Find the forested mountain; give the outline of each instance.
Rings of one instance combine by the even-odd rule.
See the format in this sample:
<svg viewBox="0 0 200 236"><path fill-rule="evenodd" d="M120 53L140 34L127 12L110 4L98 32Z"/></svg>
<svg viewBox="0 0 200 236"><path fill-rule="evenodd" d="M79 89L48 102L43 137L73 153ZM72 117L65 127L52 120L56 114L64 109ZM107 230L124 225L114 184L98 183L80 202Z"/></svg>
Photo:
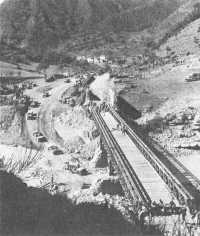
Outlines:
<svg viewBox="0 0 200 236"><path fill-rule="evenodd" d="M118 33L122 31L137 32L156 24L164 19L176 10L179 5L179 0L95 0L13 0L5 0L0 7L0 34L1 42L19 47L28 49L36 54L41 54L50 48L55 48L61 43L65 42L70 39L73 35L80 35L80 33L95 32L104 32L104 34L111 32Z"/></svg>

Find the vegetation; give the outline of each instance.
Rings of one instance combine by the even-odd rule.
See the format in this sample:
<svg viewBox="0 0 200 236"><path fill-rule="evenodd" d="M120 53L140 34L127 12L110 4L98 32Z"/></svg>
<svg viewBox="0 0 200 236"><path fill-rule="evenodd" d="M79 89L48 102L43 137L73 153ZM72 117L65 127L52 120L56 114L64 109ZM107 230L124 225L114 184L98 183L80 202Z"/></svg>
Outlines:
<svg viewBox="0 0 200 236"><path fill-rule="evenodd" d="M23 171L30 167L37 161L41 158L42 154L42 152L37 151L31 152L33 151L32 148L25 154L21 160L14 160L16 159L11 156L11 157L6 163L4 159L4 168L7 172L15 174L18 174Z"/></svg>
<svg viewBox="0 0 200 236"><path fill-rule="evenodd" d="M113 43L116 39L115 35L122 31L128 31L132 32L139 31L156 24L174 11L178 7L177 0L164 0L148 1L148 4L138 1L128 0L87 0L83 1L73 0L44 0L46 1L36 0L29 1L23 0L5 0L0 8L0 33L1 44L17 47L21 50L25 50L25 56L38 61L43 60L43 54L46 58L53 49L57 49L59 45L65 44L69 50L91 47L96 47L105 43Z"/></svg>
<svg viewBox="0 0 200 236"><path fill-rule="evenodd" d="M158 48L163 44L171 37L176 35L183 29L192 22L200 18L200 3L195 3L193 7L193 11L184 18L184 20L176 24L173 28L173 29L166 33L162 39L155 45L154 44L154 48ZM169 50L166 48L167 51L171 51Z"/></svg>

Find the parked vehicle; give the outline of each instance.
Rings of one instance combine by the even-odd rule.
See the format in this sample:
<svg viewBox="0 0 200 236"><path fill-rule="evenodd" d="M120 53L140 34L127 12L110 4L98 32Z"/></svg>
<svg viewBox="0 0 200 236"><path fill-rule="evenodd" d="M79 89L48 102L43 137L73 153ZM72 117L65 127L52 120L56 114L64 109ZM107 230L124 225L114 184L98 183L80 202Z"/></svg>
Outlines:
<svg viewBox="0 0 200 236"><path fill-rule="evenodd" d="M42 135L43 136L40 136L36 138L37 142L47 142L47 138Z"/></svg>
<svg viewBox="0 0 200 236"><path fill-rule="evenodd" d="M61 155L65 153L61 150L59 149L58 149L57 149L53 151L53 154L56 155Z"/></svg>
<svg viewBox="0 0 200 236"><path fill-rule="evenodd" d="M27 88L27 89L31 90L33 88L30 84Z"/></svg>
<svg viewBox="0 0 200 236"><path fill-rule="evenodd" d="M33 133L34 138L35 137L39 137L44 135L40 132L38 131L37 131Z"/></svg>
<svg viewBox="0 0 200 236"><path fill-rule="evenodd" d="M51 82L55 81L56 78L52 75L53 76L47 77L45 79L46 82Z"/></svg>
<svg viewBox="0 0 200 236"><path fill-rule="evenodd" d="M82 82L81 81L80 79L79 79L75 81L75 85L78 86L80 86Z"/></svg>
<svg viewBox="0 0 200 236"><path fill-rule="evenodd" d="M30 105L30 107L35 108L39 107L41 103L40 103L37 101L32 101Z"/></svg>
<svg viewBox="0 0 200 236"><path fill-rule="evenodd" d="M34 133L33 131L33 136L35 137L37 142L47 142L47 138L40 132L39 131L35 131Z"/></svg>
<svg viewBox="0 0 200 236"><path fill-rule="evenodd" d="M43 98L50 97L50 93L48 92L44 92L43 97Z"/></svg>
<svg viewBox="0 0 200 236"><path fill-rule="evenodd" d="M57 150L59 148L57 146L53 145L49 146L48 148L49 152L51 150Z"/></svg>
<svg viewBox="0 0 200 236"><path fill-rule="evenodd" d="M55 74L53 75L55 79L61 79L66 78L66 75L61 73L62 74Z"/></svg>
<svg viewBox="0 0 200 236"><path fill-rule="evenodd" d="M60 101L64 104L69 104L69 102L71 98L72 97L66 97L64 98Z"/></svg>
<svg viewBox="0 0 200 236"><path fill-rule="evenodd" d="M32 112L28 112L27 115L27 120L36 120L38 117L37 113Z"/></svg>
<svg viewBox="0 0 200 236"><path fill-rule="evenodd" d="M74 105L75 107L75 103L76 104L74 99L70 97L65 97L67 98L62 98L64 99L60 100L61 103L66 104L67 104L73 107Z"/></svg>
<svg viewBox="0 0 200 236"><path fill-rule="evenodd" d="M66 79L65 82L66 83L70 83L72 81L70 79Z"/></svg>
<svg viewBox="0 0 200 236"><path fill-rule="evenodd" d="M200 73L193 73L193 74L189 76L189 77L185 79L187 82L198 81L200 80Z"/></svg>

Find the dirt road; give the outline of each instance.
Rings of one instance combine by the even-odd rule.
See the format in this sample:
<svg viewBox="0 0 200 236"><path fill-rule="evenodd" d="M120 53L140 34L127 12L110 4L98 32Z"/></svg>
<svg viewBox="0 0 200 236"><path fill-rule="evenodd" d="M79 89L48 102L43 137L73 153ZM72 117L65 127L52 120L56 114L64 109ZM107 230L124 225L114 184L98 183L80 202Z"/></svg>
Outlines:
<svg viewBox="0 0 200 236"><path fill-rule="evenodd" d="M32 142L36 145L42 147L47 146L50 142L51 144L53 143L60 146L63 146L62 139L58 137L58 136L54 128L53 121L53 113L61 111L66 107L58 101L63 92L73 84L71 83L67 84L62 80L58 80L54 82L50 83L46 83L42 80L38 80L37 83L39 86L31 90L27 90L26 93L28 95L35 101L37 101L41 103L40 107L36 108L33 108L30 110L38 114L38 119L36 120L27 120L26 118L26 125L27 131ZM47 145L45 143L43 144L37 142L36 139L33 135L34 131L38 131L42 133L47 139L48 140ZM49 90L49 91L51 95L50 97L43 98L42 96L45 89Z"/></svg>

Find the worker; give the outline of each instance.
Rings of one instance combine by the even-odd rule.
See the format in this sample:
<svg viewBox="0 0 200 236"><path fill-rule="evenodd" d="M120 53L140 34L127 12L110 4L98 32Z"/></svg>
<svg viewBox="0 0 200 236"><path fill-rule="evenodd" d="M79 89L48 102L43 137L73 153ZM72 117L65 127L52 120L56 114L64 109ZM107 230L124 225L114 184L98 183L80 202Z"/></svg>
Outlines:
<svg viewBox="0 0 200 236"><path fill-rule="evenodd" d="M144 225L144 220L147 213L147 210L145 206L143 205L139 211L138 214L139 220L141 227Z"/></svg>
<svg viewBox="0 0 200 236"><path fill-rule="evenodd" d="M122 125L122 134L125 135L126 131L125 125Z"/></svg>
<svg viewBox="0 0 200 236"><path fill-rule="evenodd" d="M162 207L164 207L164 203L160 198L159 203L159 205Z"/></svg>
<svg viewBox="0 0 200 236"><path fill-rule="evenodd" d="M185 221L187 210L188 209L184 208L182 210L182 219L184 223Z"/></svg>

